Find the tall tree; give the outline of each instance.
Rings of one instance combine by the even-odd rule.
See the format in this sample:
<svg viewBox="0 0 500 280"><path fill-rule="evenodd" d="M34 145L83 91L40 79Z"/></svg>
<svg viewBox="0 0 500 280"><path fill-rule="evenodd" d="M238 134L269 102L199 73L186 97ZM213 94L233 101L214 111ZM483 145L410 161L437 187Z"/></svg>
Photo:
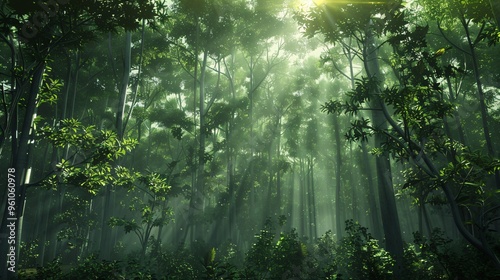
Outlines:
<svg viewBox="0 0 500 280"><path fill-rule="evenodd" d="M476 93L481 115L481 122L486 150L489 156L493 157L497 156L495 148L492 139L492 133L490 129L488 107L486 95L484 90L485 86L483 81L484 76L481 72L481 59L478 53L478 48L484 39L488 37L487 32L489 26L494 25L497 18L495 14L495 8L489 1L481 0L472 0L464 1L449 0L440 2L430 1L421 1L428 15L431 19L436 21L437 26L444 39L454 48L470 58L476 86ZM449 38L442 26L443 23L449 28L456 19L461 26L467 43L463 45L459 42ZM500 188L500 172L496 170L494 179L496 188Z"/></svg>
<svg viewBox="0 0 500 280"><path fill-rule="evenodd" d="M299 22L305 26L305 35L311 37L318 33L325 36L325 41L332 43L341 43L344 38L355 38L360 46L358 50L362 55L366 76L372 81L370 95L372 115L371 120L374 126L383 130L387 127L386 117L382 111L383 101L380 97L380 90L378 83L383 82L377 55L377 47L375 38L377 30L381 29L379 25L379 15L387 17L399 7L398 1L393 1L382 4L367 5L362 3L356 4L343 4L332 1L326 1L322 4L310 10L305 17L298 17ZM386 248L395 257L396 263L395 275L402 275L403 263L403 245L393 188L389 156L388 152L383 152L376 157L379 197L386 244ZM384 135L377 135L375 139L375 147L380 149L387 139ZM358 98L363 98L361 91ZM362 119L361 122L369 120Z"/></svg>
<svg viewBox="0 0 500 280"><path fill-rule="evenodd" d="M380 130L380 126L371 125L367 120L353 123L350 130L354 139L362 139L373 133L385 136L387 141L378 153L388 152L398 160L405 160L411 164L406 179L405 187L419 188L422 182L433 190L440 190L451 211L455 225L462 236L472 245L490 259L492 265L499 267L499 260L489 241L490 235L487 231L496 218L488 220L472 218L480 224L478 234L469 231L466 227L466 223L460 211L461 206L494 216L497 208L494 192L484 188L484 178L495 171L498 164L497 159L482 156L466 147L462 147L454 141L447 142L445 122L445 116L451 114L452 105L443 98L443 88L439 82L443 77L445 72L437 62L439 52L428 52L426 37L429 26L419 26L409 29L403 13L396 13L386 27L386 32L392 35L387 41L393 48L398 67L396 74L399 82L394 85L389 85L379 90L380 110L390 129ZM357 112L362 106L373 102L372 90L378 88L378 83L370 79L364 79L358 83L356 90L349 93L350 101L343 105L336 101L329 102L325 106L327 111L332 112L336 111ZM475 191L479 196L470 197L469 191ZM388 109L389 105L392 109L392 115ZM469 185L473 187L465 189Z"/></svg>
<svg viewBox="0 0 500 280"><path fill-rule="evenodd" d="M121 27L132 29L137 27L136 18L151 18L153 14L152 5L143 2L121 5L117 2L76 4L65 1L51 2L49 8L47 3L41 2L36 5L27 5L14 1L9 1L5 6L2 2L2 36L3 42L10 46L11 51L12 65L20 66L21 72L12 72L12 81L17 80L10 89L12 93L9 104L5 104L3 113L5 117L1 145L3 146L8 138L11 142L11 166L15 169L16 211L11 216L18 218L19 223L15 227L17 245L20 238L24 205L27 186L32 184L30 158L34 154L29 152L35 132L33 126L40 97L40 90L44 80L44 74L54 51L69 48L78 48L91 39L93 31L111 30ZM7 236L6 231L7 211L4 211L1 230L2 236ZM119 16L113 16L117 9L125 9L129 11ZM7 239L2 238L1 249L7 251ZM19 114L20 105L26 106L23 114ZM0 260L5 265L5 253ZM26 104L21 104L22 100L26 100ZM7 199L6 193L2 200ZM15 39L16 34L20 35Z"/></svg>

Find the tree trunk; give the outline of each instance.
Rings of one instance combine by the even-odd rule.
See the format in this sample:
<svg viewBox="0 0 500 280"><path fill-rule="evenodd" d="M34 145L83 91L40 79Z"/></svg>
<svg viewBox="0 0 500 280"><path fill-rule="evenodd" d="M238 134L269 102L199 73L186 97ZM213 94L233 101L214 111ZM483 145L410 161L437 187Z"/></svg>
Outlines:
<svg viewBox="0 0 500 280"><path fill-rule="evenodd" d="M100 256L104 259L110 259L115 242L114 237L114 233L117 230L108 226L108 221L113 215L115 196L113 191L112 193L112 186L108 185L107 184L104 195L104 202L102 211L101 222L102 229L101 233ZM119 140L122 140L124 136L124 130L125 128L123 124L128 85L130 76L131 64L131 32L127 30L125 40L125 47L124 66L119 94L119 101L116 116L116 129Z"/></svg>
<svg viewBox="0 0 500 280"><path fill-rule="evenodd" d="M287 222L287 227L289 231L293 228L294 218L295 217L294 212L294 192L296 188L295 187L295 171L294 173L295 167L295 163L292 164L292 165L288 187L289 187L286 214L288 219Z"/></svg>
<svg viewBox="0 0 500 280"><path fill-rule="evenodd" d="M122 78L121 87L119 93L119 101L117 109L116 118L116 124L117 134L120 140L122 140L124 135L124 130L125 128L123 124L124 117L125 113L125 109L127 93L128 86L130 77L131 63L131 31L126 31L125 45L124 68Z"/></svg>
<svg viewBox="0 0 500 280"><path fill-rule="evenodd" d="M282 193L281 186L281 176L282 176L280 163L281 157L281 114L278 118L277 131L277 144L276 142L277 150L277 157L276 157L278 162L276 178L276 205L277 213L280 214L282 213L281 208Z"/></svg>
<svg viewBox="0 0 500 280"><path fill-rule="evenodd" d="M311 161L309 157L308 157L306 161L305 182L306 189L307 209L307 226L309 238L312 238L313 234L313 207L314 209L313 201L311 181Z"/></svg>
<svg viewBox="0 0 500 280"><path fill-rule="evenodd" d="M376 157L377 182L378 186L379 196L385 239L385 245L388 252L392 254L396 262L395 267L394 274L398 280L403 274L403 241L401 233L397 208L393 189L391 169L389 155L385 150L381 154ZM379 83L383 81L383 77L380 71L374 37L371 28L371 23L365 34L366 38L364 53L365 70L369 78L376 79ZM380 130L387 130L388 126L382 109L383 101L380 97L380 91L378 87L372 90L372 96L370 102L370 107L372 110L372 125ZM385 135L378 133L374 135L375 148L381 148L385 141Z"/></svg>
<svg viewBox="0 0 500 280"><path fill-rule="evenodd" d="M21 131L18 131L17 124L13 124L11 129L13 145L11 166L15 169L9 173L15 175L15 209L14 214L6 209L9 205L5 202L6 207L2 216L0 235L1 236L0 251L3 252L0 256L0 263L3 263L1 271L3 272L2 278L7 278L7 271L6 267L7 261L7 252L11 251L9 247L14 245L14 250L17 261L19 261L19 247L21 239L23 210L26 196L26 184L29 182L31 174L30 159L30 146L34 144L32 140L34 136L33 124L37 111L37 100L43 78L43 74L45 69L45 62L40 62L34 67L30 86ZM8 243L8 237L11 232L15 232L15 244ZM23 89L18 86L16 95L20 96ZM11 229L7 228L7 225L16 225ZM15 278L17 274L17 266L16 272L12 274ZM7 201L7 194L3 200ZM11 106L17 106L16 103ZM19 138L16 137L19 132Z"/></svg>
<svg viewBox="0 0 500 280"><path fill-rule="evenodd" d="M200 214L202 214L204 210L205 206L204 196L205 188L205 176L204 172L205 168L206 125L205 120L207 113L205 107L205 82L206 68L208 56L208 51L204 51L203 55L202 66L200 70L199 100L200 122L199 140L198 163L198 167L196 185L195 208L200 211ZM206 236L202 233L204 227L201 225L197 225L198 231L194 234L196 239Z"/></svg>
<svg viewBox="0 0 500 280"><path fill-rule="evenodd" d="M500 29L500 2L498 1L492 0L488 0L491 7L492 12L497 25L497 27L499 27Z"/></svg>
<svg viewBox="0 0 500 280"><path fill-rule="evenodd" d="M342 156L341 151L340 128L337 114L333 114L333 118L334 134L336 146L335 176L336 187L335 192L335 213L336 221L335 219L336 228L337 240L340 240L343 236L343 222L341 213L344 211L344 207L343 202L341 196L341 191L342 185L341 174Z"/></svg>
<svg viewBox="0 0 500 280"><path fill-rule="evenodd" d="M450 123L450 125L453 125L457 132L459 141L464 145L467 145L466 137L462 126L460 115L457 109L455 108L454 107L453 114L453 123ZM456 95L454 93L451 81L449 76L447 76L446 79L450 97L450 102L455 103L457 99Z"/></svg>
<svg viewBox="0 0 500 280"><path fill-rule="evenodd" d="M478 58L476 54L475 47L476 42L472 42L469 29L468 23L463 16L460 20L466 33L467 42L469 46L470 54L472 61L473 70L477 88L477 94L479 101L483 132L486 144L487 151L489 156L494 157L496 156L494 148L491 139L490 131L488 121L488 111L483 90L482 82L480 76L478 61ZM496 188L500 190L500 171L496 170L494 174Z"/></svg>
<svg viewBox="0 0 500 280"><path fill-rule="evenodd" d="M382 235L380 229L380 223L379 210L377 206L375 188L373 182L373 178L372 169L370 165L370 160L368 156L368 152L366 146L366 142L363 141L361 144L362 154L362 161L361 165L363 172L366 176L367 183L368 187L368 198L370 222L371 226L371 231L374 237L378 239L382 239Z"/></svg>
<svg viewBox="0 0 500 280"><path fill-rule="evenodd" d="M355 221L360 222L359 217L357 204L358 202L356 186L357 184L354 174L353 173L355 172L350 172L349 175L349 184L351 189L351 193L352 219ZM352 143L349 143L349 160L351 164L352 167L354 163L354 157L352 147Z"/></svg>
<svg viewBox="0 0 500 280"><path fill-rule="evenodd" d="M136 104L140 80L141 80L142 69L143 55L144 51L145 31L145 20L142 21L141 39L141 43L139 56L138 69L137 75L135 78L135 82L133 83L132 90L132 101L131 106L127 113L123 126L123 130L125 130L132 114L134 108ZM129 70L131 65L130 58L129 56L129 58ZM140 133L138 136L138 142L140 139ZM128 43L128 36L127 38L127 45Z"/></svg>
<svg viewBox="0 0 500 280"><path fill-rule="evenodd" d="M316 199L315 193L314 174L314 160L311 156L310 163L310 169L309 167L310 173L310 189L311 191L309 195L311 198L311 207L310 211L312 212L312 219L310 223L311 223L312 231L310 238L311 241L316 239L317 237L317 226L318 226L317 222Z"/></svg>
<svg viewBox="0 0 500 280"><path fill-rule="evenodd" d="M306 208L306 201L305 201L307 194L306 195L305 183L305 179L304 164L302 159L299 159L299 169L300 167L299 176L300 180L299 184L300 196L299 194L300 204L300 232L304 237L306 234L307 215Z"/></svg>

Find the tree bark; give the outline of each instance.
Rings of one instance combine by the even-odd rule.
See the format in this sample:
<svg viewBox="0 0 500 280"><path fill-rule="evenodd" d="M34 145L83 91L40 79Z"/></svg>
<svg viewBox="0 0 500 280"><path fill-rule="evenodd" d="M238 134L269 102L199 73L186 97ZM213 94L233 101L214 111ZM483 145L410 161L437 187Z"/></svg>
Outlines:
<svg viewBox="0 0 500 280"><path fill-rule="evenodd" d="M104 259L110 259L112 251L115 241L113 232L117 230L109 227L107 223L113 215L115 195L112 191L112 186L106 185L105 189L102 213L101 218L101 224L102 228L101 235L100 256ZM119 140L122 140L124 136L124 129L123 121L125 113L125 107L131 67L131 32L127 30L125 39L124 60L124 66L119 94L119 99L116 116L116 129Z"/></svg>
<svg viewBox="0 0 500 280"><path fill-rule="evenodd" d="M392 255L396 261L394 275L399 279L403 274L403 241L401 233L399 220L393 188L391 168L388 152L382 150L382 153L376 157L377 180L381 212L385 238L385 244L386 248ZM377 55L377 49L375 45L375 40L371 28L371 22L365 34L366 38L364 53L365 70L369 78L376 79L377 82L382 82L383 78L381 73ZM370 107L372 111L372 126L383 131L389 129L382 109L383 101L380 96L380 91L378 87L372 90L372 94L370 102ZM384 134L378 133L374 136L374 144L376 148L381 148L386 139Z"/></svg>
<svg viewBox="0 0 500 280"><path fill-rule="evenodd" d="M208 51L205 50L203 54L202 66L200 70L199 100L200 122L199 140L198 163L198 167L196 185L196 209L203 213L205 206L204 196L205 188L205 176L204 169L205 171L206 128L205 117L206 119L205 98L205 82L206 68L208 56ZM200 238L205 235L201 233L202 231L198 226L198 230L195 236L196 239Z"/></svg>
<svg viewBox="0 0 500 280"><path fill-rule="evenodd" d="M33 124L37 111L37 100L43 78L43 74L45 70L45 62L40 62L33 68L32 78L29 87L26 108L20 132L17 128L17 124L13 124L11 130L13 144L12 159L12 165L15 170L15 193L16 197L15 202L15 216L10 216L15 219L15 246L16 258L19 259L19 251L22 229L22 219L24 206L26 195L26 184L30 179L30 154L28 153L30 146L34 144L31 140L34 136ZM0 251L5 253L0 254L0 262L2 265L3 278L7 278L7 254L4 252L9 252L8 248L14 244L8 244L9 231L6 225L12 222L7 219L9 211L7 209L8 204L5 202L6 207L2 216L0 235L1 236ZM23 89L19 87L16 94L20 96ZM17 275L17 266L16 271L13 276ZM7 195L3 200L7 201ZM16 103L11 106L17 106ZM19 138L16 137L19 132Z"/></svg>
<svg viewBox="0 0 500 280"><path fill-rule="evenodd" d="M480 74L478 62L478 58L475 49L475 42L472 41L469 29L468 22L463 16L460 20L466 33L466 36L471 56L474 75L476 82L477 90L477 94L479 102L481 117L483 132L486 144L487 151L489 156L494 157L496 156L495 151L491 139L490 131L488 121L488 111L486 103L481 79ZM496 188L500 190L500 171L496 170L494 174Z"/></svg>
<svg viewBox="0 0 500 280"><path fill-rule="evenodd" d="M122 140L124 135L124 130L125 128L123 124L124 117L125 113L125 109L127 93L128 86L130 77L131 63L131 32L127 30L125 39L124 62L124 67L119 95L119 101L117 109L116 118L116 124L117 134L120 140Z"/></svg>
<svg viewBox="0 0 500 280"><path fill-rule="evenodd" d="M378 239L383 237L380 230L380 226L379 209L377 206L375 189L373 179L372 169L370 165L370 160L368 156L368 150L367 152L366 142L361 142L362 156L362 162L361 164L363 172L366 176L367 183L368 187L368 196L369 194L368 200L370 212L369 212L371 227L371 231L374 237Z"/></svg>
<svg viewBox="0 0 500 280"><path fill-rule="evenodd" d="M344 211L344 207L343 202L341 196L342 182L341 178L342 162L341 146L340 133L340 129L338 117L335 113L333 116L334 135L336 146L335 176L336 187L335 192L335 213L336 221L335 219L336 228L337 240L340 240L343 236L343 222L341 213Z"/></svg>

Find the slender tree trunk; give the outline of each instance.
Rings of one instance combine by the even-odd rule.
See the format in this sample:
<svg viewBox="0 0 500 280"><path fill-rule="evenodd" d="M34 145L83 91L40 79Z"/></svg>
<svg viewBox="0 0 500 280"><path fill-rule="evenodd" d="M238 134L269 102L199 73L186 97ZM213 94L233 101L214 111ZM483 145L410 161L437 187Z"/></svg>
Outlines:
<svg viewBox="0 0 500 280"><path fill-rule="evenodd" d="M15 252L17 260L19 260L19 247L21 239L23 210L26 197L26 185L29 181L31 175L30 156L29 152L30 146L34 144L31 140L34 136L33 124L37 111L37 100L43 78L43 74L45 69L45 62L39 62L33 69L32 77L29 88L26 106L21 131L18 131L17 124L12 125L11 134L13 150L12 151L12 166L15 172L9 172L15 175L15 213L10 212L5 208L2 217L0 233L1 238L0 249L0 263L2 263L2 278L7 278L7 252L11 251L9 247L13 246L14 244L8 242L8 237L11 232L15 232ZM19 97L22 93L22 88L17 88ZM15 225L11 228L7 228L7 225ZM17 276L17 266L16 271L13 276ZM3 199L7 201L7 196ZM19 138L16 137L19 132ZM6 207L9 205L5 202Z"/></svg>
<svg viewBox="0 0 500 280"><path fill-rule="evenodd" d="M249 68L250 72L249 90L248 94L249 100L249 108L250 130L250 142L249 140L250 148L250 164L249 168L250 174L249 173L250 181L249 179L250 185L250 205L255 205L256 198L256 191L254 187L255 182L254 177L254 173L255 151L255 145L254 132L253 128L254 124L253 108L254 104L254 59L251 55L250 60Z"/></svg>
<svg viewBox="0 0 500 280"><path fill-rule="evenodd" d="M289 189L288 194L287 212L286 210L288 221L287 227L290 231L293 227L294 219L295 216L293 210L294 212L294 198L295 182L295 172L294 174L295 167L295 163L293 163L290 174L290 182L288 185Z"/></svg>
<svg viewBox="0 0 500 280"><path fill-rule="evenodd" d="M127 113L123 126L123 130L125 130L132 114L132 113L137 101L138 90L139 88L139 84L141 80L142 69L142 65L144 49L145 31L145 20L142 21L141 39L141 43L139 56L138 69L137 75L135 78L135 82L133 83L132 92L132 101L131 106ZM130 70L131 63L129 58L129 60L128 64ZM138 135L138 139L140 139L140 135ZM128 36L127 38L127 45L128 43Z"/></svg>
<svg viewBox="0 0 500 280"><path fill-rule="evenodd" d="M312 229L311 240L315 240L318 236L317 231L317 225L318 227L317 218L316 197L315 193L314 174L314 160L311 156L310 165L310 186L311 192L309 195L311 196L311 200L312 204L311 203L312 218L311 225Z"/></svg>
<svg viewBox="0 0 500 280"><path fill-rule="evenodd" d="M195 236L194 232L197 226L193 223L196 209L199 205L197 201L199 198L199 188L197 172L200 168L196 168L196 162L199 158L199 154L194 152L193 159L191 163L191 187L192 195L190 199L188 212L184 235L182 243L186 243L185 242L189 233L191 244L194 240ZM197 16L195 19L195 31L194 60L193 88L193 109L198 107L197 100L198 79L199 57L199 49L200 26L199 19ZM196 140L198 136L198 132L194 124L193 135ZM193 124L197 123L195 109L194 109L193 118ZM202 113L200 110L200 116ZM202 151L197 151L199 153ZM198 158L195 157L198 155ZM200 130L201 132L201 125ZM196 150L195 148L192 149Z"/></svg>
<svg viewBox="0 0 500 280"><path fill-rule="evenodd" d="M309 238L312 238L313 234L313 207L314 209L313 201L311 183L311 170L310 166L311 166L310 158L308 157L305 164L306 164L305 177L306 194L307 204L307 226Z"/></svg>
<svg viewBox="0 0 500 280"><path fill-rule="evenodd" d="M277 150L277 158L278 164L277 168L276 181L276 189L277 193L276 198L276 206L277 212L278 214L282 213L281 210L282 199L281 180L281 176L282 176L280 163L281 157L281 116L278 117L277 134L277 144L276 142Z"/></svg>
<svg viewBox="0 0 500 280"><path fill-rule="evenodd" d="M300 192L300 197L299 195L300 201L300 231L303 236L307 235L306 234L307 215L306 206L306 202L305 200L307 196L305 186L305 179L304 164L302 159L299 159L299 167L300 171L299 172L300 184L299 188Z"/></svg>
<svg viewBox="0 0 500 280"><path fill-rule="evenodd" d="M272 169L272 143L270 143L267 153L267 158L269 173L267 188L267 196L264 203L262 220L265 221L268 217L272 217L274 213L274 207L272 197L273 179L274 175Z"/></svg>
<svg viewBox="0 0 500 280"><path fill-rule="evenodd" d="M425 199L426 201L427 194L424 193L419 196L418 213L418 224L419 222L418 229L419 231L422 235L430 237L432 229L430 223L429 217L427 212ZM445 223L442 227L446 227ZM424 227L425 224L425 229Z"/></svg>
<svg viewBox="0 0 500 280"><path fill-rule="evenodd" d="M496 22L498 28L499 27L500 29L500 2L493 0L488 0L491 7L492 12Z"/></svg>
<svg viewBox="0 0 500 280"><path fill-rule="evenodd" d="M4 145L6 141L11 130L11 126L17 123L17 102L12 102L10 108L4 107L5 113L5 126L2 127L3 133L0 139L0 157L2 154ZM13 36L9 36L8 40L5 39L10 50L10 68L8 71L11 73L15 73L15 69L17 64L17 54L14 41ZM10 90L19 89L19 87L16 87L17 83L15 75L11 75L10 80ZM2 85L2 97L5 101L7 92L3 84ZM15 99L19 100L20 96ZM7 107L7 104L3 105ZM14 139L10 140L13 141Z"/></svg>
<svg viewBox="0 0 500 280"><path fill-rule="evenodd" d="M197 210L201 211L200 215L203 213L205 206L204 196L205 188L205 164L206 128L205 118L207 113L205 107L205 82L206 68L208 56L208 51L204 51L203 55L202 66L200 70L199 100L200 122L199 140L198 163L197 179L196 184L197 189L196 192L197 196L195 201ZM198 230L195 234L196 239L200 238L205 235L202 234L203 229L202 225L197 225Z"/></svg>
<svg viewBox="0 0 500 280"><path fill-rule="evenodd" d="M368 203L370 208L369 213L371 225L372 230L371 231L375 238L381 239L383 235L380 230L380 224L379 209L376 200L377 196L375 191L375 187L373 183L373 178L372 169L370 165L370 161L366 145L366 142L363 141L361 144L362 154L362 164L361 164L363 172L366 176L367 183L368 189Z"/></svg>
<svg viewBox="0 0 500 280"><path fill-rule="evenodd" d="M166 218L165 211L167 208L167 201L163 201L160 206L163 211L162 210L161 218L162 222L158 227L157 235L157 239L156 241L159 246L161 243L162 236L163 230L165 224L164 222Z"/></svg>
<svg viewBox="0 0 500 280"><path fill-rule="evenodd" d="M121 141L124 135L124 131L125 127L123 122L125 114L125 108L127 95L127 91L130 78L131 62L131 32L127 30L125 39L124 62L124 67L119 95L119 101L117 109L116 118L116 123L117 135Z"/></svg>
<svg viewBox="0 0 500 280"><path fill-rule="evenodd" d="M376 157L377 182L378 186L380 203L385 239L385 245L389 253L391 253L396 260L394 275L399 279L403 274L403 243L393 187L390 162L388 153L384 151ZM376 79L379 83L383 81L383 77L380 71L374 37L371 28L371 23L365 34L366 38L364 56L365 69L367 73L368 77ZM373 126L380 130L386 130L388 125L382 110L383 101L380 97L380 92L378 88L372 89L372 97L370 102L370 106L372 110L372 122ZM378 133L374 135L375 147L383 150L382 146L386 140L383 134Z"/></svg>
<svg viewBox="0 0 500 280"><path fill-rule="evenodd" d="M51 211L53 198L52 194L48 191L44 191L43 198L45 208L41 223L42 227L43 227L42 232L39 236L40 236L39 245L40 251L38 261L38 265L43 266L48 261L46 257L47 247L51 247L46 245L48 240L50 242L52 241L48 238L50 229L49 224L49 216Z"/></svg>
<svg viewBox="0 0 500 280"><path fill-rule="evenodd" d="M477 91L481 116L483 132L486 144L488 155L492 157L496 157L495 150L492 143L488 121L488 111L486 103L480 74L478 62L478 58L476 52L475 42L473 42L470 35L469 27L469 23L463 16L460 20L466 33L466 36L469 47L472 63L474 75L476 81ZM500 171L496 170L494 174L496 188L500 190Z"/></svg>
<svg viewBox="0 0 500 280"><path fill-rule="evenodd" d="M79 255L79 259L85 257L89 250L90 245L91 241L91 236L92 232L90 222L84 229L84 233L85 239L82 245L81 250ZM94 198L90 198L89 205L87 209L85 210L87 217L91 217L91 216L94 211Z"/></svg>
<svg viewBox="0 0 500 280"><path fill-rule="evenodd" d="M228 197L227 218L228 216L227 224L227 228L226 236L229 237L229 240L233 240L233 231L235 219L234 213L230 211L232 210L235 202L234 161L235 162L232 136L234 125L235 113L235 109L231 108L230 118L226 126L225 134L226 144L225 148L226 158L226 180L228 188ZM225 58L223 58L225 69L226 76L228 77L230 92L231 93L230 100L230 104L235 104L236 102L234 83L233 76L234 78L234 73L228 66ZM234 53L231 53L230 60L231 66L233 66L234 60Z"/></svg>
<svg viewBox="0 0 500 280"><path fill-rule="evenodd" d="M453 114L453 118L454 120L453 125L458 133L458 138L461 144L467 145L466 137L463 128L461 121L460 115L457 109L455 108L454 107ZM453 103L456 102L456 98L457 99L452 86L451 80L449 76L447 76L446 79L450 97L450 101Z"/></svg>
<svg viewBox="0 0 500 280"><path fill-rule="evenodd" d="M335 188L335 213L336 221L335 219L337 239L338 240L342 239L343 235L343 225L344 221L342 219L343 214L341 214L344 210L344 204L342 200L341 194L342 184L341 176L342 164L342 151L341 146L342 144L340 138L340 129L338 117L336 114L333 114L333 118L334 134L336 146L335 176L336 187Z"/></svg>
<svg viewBox="0 0 500 280"><path fill-rule="evenodd" d="M65 105L63 115L64 115L64 119L68 117L70 118L74 118L75 110L75 106L77 97L78 85L79 72L81 68L80 59L80 53L77 51L75 54L75 67L72 79L73 79L72 88L73 89L72 96L72 105L69 114L67 112L67 100L65 100ZM68 146L66 148L65 158L67 158Z"/></svg>
<svg viewBox="0 0 500 280"><path fill-rule="evenodd" d="M351 173L350 171L349 178L351 193L352 219L355 221L360 222L359 219L357 204L358 203L356 186L357 182L355 181L355 177L352 171ZM352 143L349 143L349 159L351 163L351 167L354 162L354 157L352 147Z"/></svg>
<svg viewBox="0 0 500 280"><path fill-rule="evenodd" d="M69 100L71 85L72 75L72 65L73 65L71 56L69 53L67 56L67 68L66 77L64 81L64 88L63 93L64 91L63 106L61 113L60 120L61 120L65 119L67 115L67 111Z"/></svg>
<svg viewBox="0 0 500 280"><path fill-rule="evenodd" d="M418 232L423 235L425 235L423 231L423 206L421 201L420 200L418 207L418 214L417 212L418 220Z"/></svg>
<svg viewBox="0 0 500 280"><path fill-rule="evenodd" d="M422 211L424 223L426 227L427 232L427 236L430 236L432 231L431 223L430 218L427 211L426 203L424 201L422 205L421 204L422 210Z"/></svg>
<svg viewBox="0 0 500 280"><path fill-rule="evenodd" d="M115 196L111 185L107 185L104 194L104 203L102 211L101 222L102 230L101 235L100 256L104 259L109 259L111 256L115 241L114 239L116 230L108 226L108 221L113 215ZM119 94L119 99L116 116L116 129L119 140L122 140L124 136L124 130L125 128L123 123L125 112L125 107L131 67L131 32L127 30L125 38L124 65Z"/></svg>

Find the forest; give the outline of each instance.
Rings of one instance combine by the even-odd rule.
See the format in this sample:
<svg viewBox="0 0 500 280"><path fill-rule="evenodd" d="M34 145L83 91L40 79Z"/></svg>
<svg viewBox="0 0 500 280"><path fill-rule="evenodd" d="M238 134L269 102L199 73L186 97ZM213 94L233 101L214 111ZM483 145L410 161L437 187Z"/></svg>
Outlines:
<svg viewBox="0 0 500 280"><path fill-rule="evenodd" d="M17 0L0 0L0 214L0 279L268 279L272 280L325 279L448 279L453 280L500 279L500 0Z"/></svg>

